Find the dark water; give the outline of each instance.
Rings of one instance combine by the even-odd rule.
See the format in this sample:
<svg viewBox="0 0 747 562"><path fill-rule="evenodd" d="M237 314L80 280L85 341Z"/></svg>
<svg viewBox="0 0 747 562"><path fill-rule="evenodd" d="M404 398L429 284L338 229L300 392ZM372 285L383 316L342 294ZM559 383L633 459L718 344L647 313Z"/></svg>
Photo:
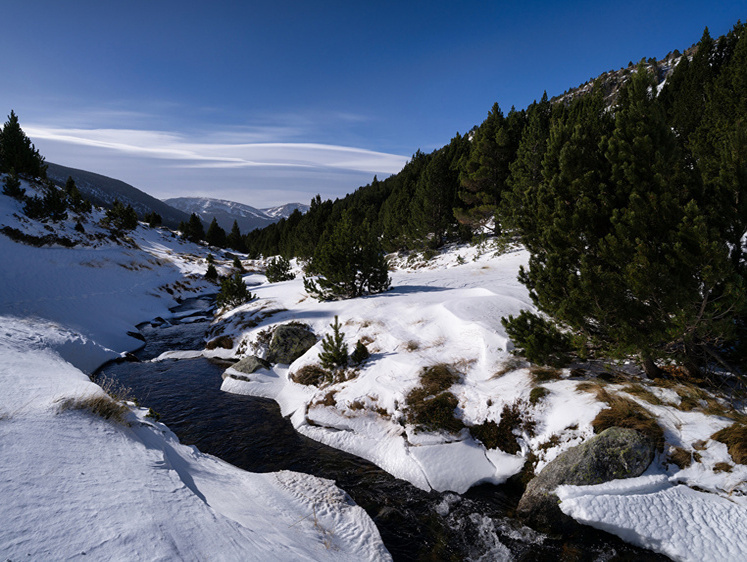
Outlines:
<svg viewBox="0 0 747 562"><path fill-rule="evenodd" d="M463 495L422 491L390 475L367 461L313 441L297 433L288 420L282 417L278 406L271 400L220 392L221 375L226 366L199 359L113 364L105 366L97 376L111 377L130 389L141 405L152 408L182 441L249 471L264 472L287 469L332 479L354 499L373 518L387 547L395 560L646 560L667 559L624 544L616 537L589 529L560 540L550 539L525 527L510 517L519 499L520 490L507 486L479 485ZM195 300L186 303L174 311L182 320L171 319L165 324L140 326L147 343L136 355L142 360L148 360L168 350L202 348L208 323L199 319L209 311L209 301Z"/></svg>

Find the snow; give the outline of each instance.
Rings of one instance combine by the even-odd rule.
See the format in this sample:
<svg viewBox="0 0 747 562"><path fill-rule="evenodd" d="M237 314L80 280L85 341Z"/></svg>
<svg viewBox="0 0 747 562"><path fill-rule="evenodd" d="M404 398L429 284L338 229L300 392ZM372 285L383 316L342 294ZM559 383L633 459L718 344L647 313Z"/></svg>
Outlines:
<svg viewBox="0 0 747 562"><path fill-rule="evenodd" d="M207 249L171 237L168 231L139 227L125 244L111 242L94 218L85 223L86 235L74 233L71 219L55 228L69 238L86 242L73 248L24 246L0 235L0 284L0 494L8 523L0 531L0 551L10 558L69 558L85 552L99 558L156 559L204 559L219 551L223 559L388 559L373 522L329 481L295 473L249 474L180 443L170 431L135 407L123 425L76 410L60 411L63 400L100 395L102 391L85 376L103 362L143 344L127 334L140 322L168 315L176 299L216 290L204 281ZM243 277L258 299L217 316L213 329L235 342L232 349L168 351L154 362L200 356L234 358L263 353L261 334L277 325L294 321L308 324L320 341L291 365L278 365L247 375L227 368L222 390L274 399L300 434L367 459L421 489L462 493L478 483L499 483L520 472L531 452L537 473L561 453L593 436L592 421L606 405L577 387L582 382L565 369L550 381L536 382L527 363L515 357L500 318L532 307L528 293L515 277L529 255L518 247L500 252L489 244L448 248L430 261L420 256L393 256L391 291L347 301L319 302L306 296L297 262L295 280L271 284L258 272ZM625 540L682 560L734 560L747 550L747 466L735 464L725 445L710 437L733 422L723 417L681 409L682 389L646 386L662 403L654 405L624 391L625 384L605 384L604 390L636 401L659 420L668 447L679 447L692 454L692 465L680 469L660 454L643 477L591 487L560 487L562 510L581 522L613 532ZM488 449L465 429L456 433L424 431L408 423L406 397L419 383L423 368L445 364L460 377L450 389L459 402L454 414L468 427L490 421L500 423L505 408L518 408L526 425L514 431L519 453ZM343 380L318 387L295 384L291 376L303 366L317 363L322 339L337 314L349 349L363 339L372 356ZM35 236L45 236L49 229L20 217L20 204L0 195L0 222ZM210 312L197 309L178 312L183 319L204 317ZM529 393L541 385L547 394L532 404ZM504 556L503 544L496 543L494 555ZM221 275L231 271L217 257ZM485 533L496 522L485 520Z"/></svg>
<svg viewBox="0 0 747 562"><path fill-rule="evenodd" d="M167 315L176 298L215 290L203 280L206 249L171 238L167 231L138 228L124 244L112 242L96 223L102 214L95 211L82 236L74 231L72 218L54 226L57 233L83 243L72 248L23 246L1 234L0 311L0 493L4 525L0 526L0 553L9 560L41 560L86 557L111 560L390 560L372 519L330 480L287 471L254 475L181 443L167 427L147 417L147 410L130 404L121 423L69 405L108 399L103 390L86 376L100 364L142 345L142 341L127 335L140 322ZM0 226L8 225L32 236L45 236L50 230L19 215L20 204L0 195Z"/></svg>
<svg viewBox="0 0 747 562"><path fill-rule="evenodd" d="M747 551L747 501L743 498L730 498L698 491L683 485L672 485L664 474L615 481L595 486L561 486L556 490L562 511L581 522L617 535L628 542L665 554L675 560L688 561L730 561L742 559Z"/></svg>

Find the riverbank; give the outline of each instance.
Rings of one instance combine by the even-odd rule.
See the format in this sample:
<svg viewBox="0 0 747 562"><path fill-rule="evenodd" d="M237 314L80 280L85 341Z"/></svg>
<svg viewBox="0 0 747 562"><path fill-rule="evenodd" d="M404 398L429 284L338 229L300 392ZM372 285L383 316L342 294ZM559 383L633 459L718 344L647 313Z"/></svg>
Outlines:
<svg viewBox="0 0 747 562"><path fill-rule="evenodd" d="M3 258L0 303L0 495L3 499L3 524L0 530L0 552L6 559L51 559L220 560L390 560L372 520L330 481L289 471L254 475L180 443L167 427L147 416L148 410L114 400L86 376L100 364L142 345L142 341L127 334L139 322L166 315L178 298L216 289L202 280L206 250L141 226L122 244L104 238L72 248L27 246L0 235L0 254ZM43 225L18 222L14 200L0 196L0 218L4 224L43 232ZM77 236L72 224L57 225L57 235ZM89 235L95 234L97 226L87 225Z"/></svg>

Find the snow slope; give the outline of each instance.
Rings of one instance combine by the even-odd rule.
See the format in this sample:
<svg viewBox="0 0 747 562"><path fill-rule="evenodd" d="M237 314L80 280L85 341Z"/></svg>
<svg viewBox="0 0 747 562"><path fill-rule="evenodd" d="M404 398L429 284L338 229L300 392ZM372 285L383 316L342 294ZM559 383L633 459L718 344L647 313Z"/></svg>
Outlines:
<svg viewBox="0 0 747 562"><path fill-rule="evenodd" d="M122 423L93 414L89 409L68 406L108 398L85 374L104 361L135 348L142 343L126 334L139 322L166 315L176 298L210 290L200 274L206 269L202 248L171 238L168 232L139 227L124 244L111 241L97 224L100 212L85 222L86 234L74 232L72 218L54 226L54 235L87 242L70 249L59 246L31 247L0 236L0 359L0 495L4 522L0 528L0 553L8 559L48 560L91 556L95 559L144 560L389 560L389 556L371 519L330 481L292 472L251 474L180 443L165 426L146 417L146 410L133 406ZM51 235L49 228L20 216L20 204L0 194L0 227L10 226L29 236Z"/></svg>
<svg viewBox="0 0 747 562"><path fill-rule="evenodd" d="M526 263L527 253L518 249L498 255L490 246L451 248L432 260L395 258L390 291L347 301L319 302L306 296L301 278L277 284L265 283L261 274L246 275L259 299L224 314L215 326L234 340L234 349L203 353L234 357L263 353L262 334L272 326L293 320L309 324L320 340L337 314L349 349L361 338L373 355L361 367L350 371L348 380L313 387L294 383L291 376L305 365L317 364L321 341L289 366L279 365L247 375L228 368L222 387L224 391L262 396L276 400L299 432L319 441L363 457L420 488L461 493L481 482L499 483L520 471L531 452L537 473L562 452L593 436L592 421L607 405L578 385L586 381L565 370L536 381L527 364L510 355L511 344L499 319L532 305L524 287L516 279L519 266ZM747 466L734 464L724 445L711 439L712 434L733 422L725 417L680 407L686 388L649 388L661 400L655 405L627 392L627 384L603 384L606 391L635 401L659 419L668 447L679 447L691 453L695 462L682 469L659 455L647 474L663 486L637 486L635 481L624 483L613 495L608 488L564 492L561 508L580 521L609 530L626 540L683 560L733 560L735 552L747 552L746 534L747 514L743 509L747 487ZM513 430L520 451L513 453L487 448L466 430L456 433L419 431L407 421L406 395L418 385L422 368L444 363L460 374L460 380L449 389L459 400L454 415L470 427L490 420L499 424L508 407L516 407L526 424ZM646 512L662 513L661 530ZM539 386L546 395L533 401L530 393ZM719 549L711 548L714 540L723 542ZM724 517L723 528L712 518Z"/></svg>

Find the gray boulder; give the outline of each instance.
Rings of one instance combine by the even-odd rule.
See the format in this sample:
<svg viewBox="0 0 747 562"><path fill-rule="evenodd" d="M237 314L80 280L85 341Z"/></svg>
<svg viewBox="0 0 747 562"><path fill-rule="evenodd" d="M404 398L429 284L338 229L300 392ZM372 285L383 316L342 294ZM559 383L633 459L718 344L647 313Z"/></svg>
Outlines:
<svg viewBox="0 0 747 562"><path fill-rule="evenodd" d="M295 324L285 324L277 327L274 331L269 347L267 358L271 363L290 364L309 350L317 341L316 336L306 326Z"/></svg>
<svg viewBox="0 0 747 562"><path fill-rule="evenodd" d="M517 507L517 515L522 518L531 526L544 532L559 533L572 529L576 525L573 519L560 512L558 497L553 492L558 485L594 485L616 479L636 477L643 473L654 458L655 446L652 440L635 430L611 427L586 442L563 453L547 465L540 474L530 481Z"/></svg>
<svg viewBox="0 0 747 562"><path fill-rule="evenodd" d="M260 369L270 369L271 367L270 362L255 356L248 356L231 366L231 369L246 374L251 374ZM222 376L223 379L230 377L239 380L250 380L249 378L234 374L230 374L226 370Z"/></svg>

